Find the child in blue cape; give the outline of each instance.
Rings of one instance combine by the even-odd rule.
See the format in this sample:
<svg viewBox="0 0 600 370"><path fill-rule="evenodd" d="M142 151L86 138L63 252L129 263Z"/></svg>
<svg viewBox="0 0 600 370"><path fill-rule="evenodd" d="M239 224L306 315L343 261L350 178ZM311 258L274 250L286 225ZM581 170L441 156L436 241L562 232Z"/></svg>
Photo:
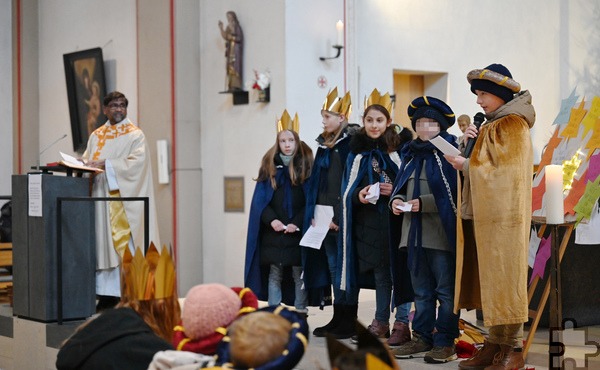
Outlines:
<svg viewBox="0 0 600 370"><path fill-rule="evenodd" d="M245 286L251 288L260 300L267 300L270 306L282 303L293 305L300 312L307 313L308 296L303 284L300 240L305 208L305 188L311 169L313 158L311 148L300 140L298 134L298 121L297 114L293 121L285 110L278 124L278 132L275 144L263 155L251 206L247 240L245 274Z"/></svg>
<svg viewBox="0 0 600 370"><path fill-rule="evenodd" d="M396 358L411 358L420 353L425 353L424 360L429 363L444 363L457 358L454 343L459 334L458 323L459 316L453 313L455 276L456 220L456 202L457 172L429 140L438 136L457 147L456 137L448 133L447 129L455 123L455 116L449 106L439 99L427 95L413 100L408 108L408 115L418 137L403 147L401 152L402 166L399 171L389 205L391 211L396 215L403 215L400 240L393 241L397 247L408 249L408 262L414 294L415 314L412 324L413 332L413 340L392 351Z"/></svg>

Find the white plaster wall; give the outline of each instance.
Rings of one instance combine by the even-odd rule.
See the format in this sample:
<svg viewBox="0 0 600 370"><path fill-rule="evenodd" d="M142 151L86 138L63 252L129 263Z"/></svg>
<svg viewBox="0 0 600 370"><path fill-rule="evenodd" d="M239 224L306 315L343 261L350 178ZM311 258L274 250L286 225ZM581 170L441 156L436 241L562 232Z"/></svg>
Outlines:
<svg viewBox="0 0 600 370"><path fill-rule="evenodd" d="M202 240L202 191L201 148L199 144L201 140L200 119L201 115L200 92L201 88L200 77L200 33L200 5L197 0L178 0L175 5L176 31L176 43L175 47L176 55L175 65L176 77L175 90L176 98L176 125L177 165L173 170L177 177L178 243L177 255L178 283L180 295L184 296L191 287L202 282L203 261Z"/></svg>
<svg viewBox="0 0 600 370"><path fill-rule="evenodd" d="M315 139L322 131L322 118L320 112L324 101L329 91L337 86L340 96L346 92L344 81L344 48L340 58L322 61L318 58L334 56L336 50L331 46L337 43L337 33L335 25L338 20L344 21L344 1L340 0L322 1L316 0L294 1L286 1L285 17L286 49L285 58L287 107L291 114L298 112L300 123L300 135L302 140L312 147L315 153L317 148ZM321 76L327 80L327 85L322 87L318 86L318 81ZM356 115L352 114L350 118L351 122L356 122ZM353 105L358 101L352 96Z"/></svg>
<svg viewBox="0 0 600 370"><path fill-rule="evenodd" d="M11 1L0 1L0 51L0 92L0 195L11 195L11 176L13 173L13 163L12 159L13 155L13 98L12 91L13 87L12 78L13 68L12 64L13 60L12 47L12 5ZM5 201L0 201L1 205Z"/></svg>
<svg viewBox="0 0 600 370"><path fill-rule="evenodd" d="M69 136L42 154L41 164L59 160L59 151L74 154L72 142L63 59L63 54L98 47L102 47L105 64L109 64L107 71L107 91L118 89L128 97L129 103L128 115L135 123L137 118L136 29L136 0L113 0L93 1L62 0L58 1L39 1L39 58L40 62L39 87L40 115L39 119L40 141L39 147L43 149L65 133ZM34 164L24 163L27 168Z"/></svg>
<svg viewBox="0 0 600 370"><path fill-rule="evenodd" d="M284 2L276 0L220 1L202 0L200 8L200 72L201 90L200 139L202 182L202 224L203 282L219 282L230 285L243 285L245 244L249 206L254 188L252 178L256 176L262 156L275 141L275 119L284 110L286 100ZM244 81L252 79L254 69L262 70L269 68L272 76L271 103L256 103L257 97L255 91L250 92L250 104L232 106L232 95L218 93L225 89L225 70L224 43L217 25L219 19L226 23L225 13L230 10L236 12L245 37L244 54ZM243 176L245 188L245 213L224 213L224 201L223 180L225 176Z"/></svg>
<svg viewBox="0 0 600 370"><path fill-rule="evenodd" d="M510 69L515 79L532 92L538 120L532 134L537 162L549 137L550 125L558 111L561 99L568 95L572 87L582 81L575 71L590 69L593 59L584 55L594 44L586 37L599 31L593 10L597 7L593 1L560 2L507 0L503 2L467 0L444 2L433 0L414 1L382 0L376 1L344 0L323 2L315 0L287 0L284 5L285 24L276 23L281 16L280 7L251 1L243 3L224 1L220 5L203 3L201 27L204 33L202 51L202 143L204 198L204 223L205 279L216 280L219 275L226 281L237 283L241 272L248 210L242 215L222 213L222 176L244 175L246 179L246 206L254 189L250 177L255 176L260 156L272 142L272 119L286 107L291 113L298 112L301 124L301 138L314 148L314 139L321 131L320 108L327 91L334 86L351 91L354 108L350 121L359 122L363 97L376 87L384 92L393 89L393 70L446 73L447 77L426 87L426 93L444 98L458 114L474 115L479 108L466 80L467 71L494 63L502 63ZM222 49L216 23L230 9L237 12L246 36L245 65L246 74L254 68L270 67L273 73L272 102L266 106L231 106L228 100L214 94L224 84L223 56L212 52ZM336 40L335 21L344 18L347 35L343 58L322 62L317 57L332 55L331 44ZM319 75L327 78L329 84L324 90L316 86ZM561 62L567 58L567 78L561 78ZM284 59L280 52L281 30L285 30ZM281 83L285 83L285 99L279 100ZM277 74L282 68L285 76ZM233 148L226 151L218 148Z"/></svg>
<svg viewBox="0 0 600 370"><path fill-rule="evenodd" d="M242 285L248 212L260 159L275 138L275 120L285 108L300 115L302 138L314 148L313 140L321 130L319 111L328 89L335 86L351 89L355 109L350 121L358 121L363 97L375 87L385 91L392 90L392 69L448 73L447 100L456 112L474 114L478 109L465 77L469 70L499 61L509 67L517 81L532 92L539 117L533 136L537 156L548 138L549 127L560 106L560 101L577 85L580 95L598 95L599 6L595 0L565 0L499 1L487 0L422 1L392 0L363 1L357 0L273 0L221 1L201 0L198 9L188 3L185 9L197 14L200 26L177 24L179 50L187 43L199 42L199 51L177 51L178 56L192 59L177 62L177 97L180 179L178 215L181 242L189 246L185 269L194 269L194 263L201 263L203 269L186 272L186 284L216 281L231 285ZM103 47L104 57L115 69L108 69L108 89L116 88L127 94L131 102L129 114L134 121L137 117L136 24L135 0L61 1L39 1L40 109L40 149L64 133L70 135L42 157L42 162L56 160L57 151L72 152L68 108L62 54L98 46ZM256 103L256 92L250 91L250 105L234 106L230 95L217 93L224 90L224 46L217 25L228 10L236 11L245 34L245 80L251 79L253 69L270 69L272 76L271 103ZM245 213L227 213L223 211L223 176L243 176L245 180ZM344 19L348 36L343 58L322 62L317 58L334 52L330 45L336 40L335 21ZM327 89L318 88L316 81L320 75L328 79ZM6 66L0 63L0 78L12 78ZM0 43L2 55L11 55L10 43ZM197 67L200 76L185 74ZM0 7L0 18L11 13ZM182 34L193 31L200 36Z"/></svg>
<svg viewBox="0 0 600 370"><path fill-rule="evenodd" d="M350 1L355 2L357 15L356 26L357 43L356 54L360 71L358 91L362 96L373 87L380 87L384 90L391 90L393 68L408 71L427 71L447 73L448 77L447 95L442 91L433 92L426 87L426 93L446 99L457 115L465 113L472 116L480 110L466 80L466 74L472 69L484 67L492 63L501 63L508 67L516 80L526 89L530 90L537 113L537 122L532 132L537 162L547 138L541 135L558 111L561 92L558 85L559 31L558 1L547 2L510 0L500 2L492 1L460 0L448 2L425 0L417 2L384 0L373 2ZM396 107L405 111L406 107Z"/></svg>
<svg viewBox="0 0 600 370"><path fill-rule="evenodd" d="M593 96L600 96L600 3L596 1L577 0L565 2L562 6L564 15L565 31L567 41L563 52L560 57L563 69L561 73L565 74L567 78L564 88L563 99L575 86L580 97L585 96L588 103Z"/></svg>

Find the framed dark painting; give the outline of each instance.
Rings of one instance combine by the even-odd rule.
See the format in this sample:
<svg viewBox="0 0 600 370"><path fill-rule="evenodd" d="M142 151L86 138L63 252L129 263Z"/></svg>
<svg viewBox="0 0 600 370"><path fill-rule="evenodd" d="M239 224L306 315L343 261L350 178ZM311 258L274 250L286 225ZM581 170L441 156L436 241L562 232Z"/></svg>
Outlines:
<svg viewBox="0 0 600 370"><path fill-rule="evenodd" d="M102 100L106 94L105 75L102 48L94 48L86 50L65 54L63 56L65 71L67 91L74 151L83 152L86 148L88 137L96 128L105 123L106 119L102 107Z"/></svg>

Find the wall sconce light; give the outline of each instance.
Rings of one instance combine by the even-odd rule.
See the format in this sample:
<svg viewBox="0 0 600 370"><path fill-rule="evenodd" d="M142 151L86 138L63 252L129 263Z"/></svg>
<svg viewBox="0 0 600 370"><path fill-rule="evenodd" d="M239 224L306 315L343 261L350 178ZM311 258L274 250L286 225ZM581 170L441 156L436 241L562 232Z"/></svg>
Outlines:
<svg viewBox="0 0 600 370"><path fill-rule="evenodd" d="M343 21L339 20L336 24L337 37L337 41L335 45L332 45L333 48L337 50L336 55L331 57L320 57L318 58L322 61L330 59L334 59L338 58L341 54L341 50L343 47L344 32L343 31L344 26Z"/></svg>

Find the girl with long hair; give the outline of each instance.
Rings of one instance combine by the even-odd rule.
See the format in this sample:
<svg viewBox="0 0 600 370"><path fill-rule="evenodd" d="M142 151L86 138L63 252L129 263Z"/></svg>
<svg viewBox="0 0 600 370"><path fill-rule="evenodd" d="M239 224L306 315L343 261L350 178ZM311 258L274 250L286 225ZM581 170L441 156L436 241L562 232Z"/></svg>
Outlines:
<svg viewBox="0 0 600 370"><path fill-rule="evenodd" d="M312 151L298 136L297 115L294 120L295 124L288 126L292 120L285 110L279 124L280 130L277 135L275 144L268 150L262 158L251 206L247 241L245 275L245 286L250 288L255 292L259 299L268 301L269 305L293 304L297 311L307 313L308 296L304 288L302 278L301 248L299 244L302 235L300 231L304 217L305 201L305 187L311 171L313 158Z"/></svg>

